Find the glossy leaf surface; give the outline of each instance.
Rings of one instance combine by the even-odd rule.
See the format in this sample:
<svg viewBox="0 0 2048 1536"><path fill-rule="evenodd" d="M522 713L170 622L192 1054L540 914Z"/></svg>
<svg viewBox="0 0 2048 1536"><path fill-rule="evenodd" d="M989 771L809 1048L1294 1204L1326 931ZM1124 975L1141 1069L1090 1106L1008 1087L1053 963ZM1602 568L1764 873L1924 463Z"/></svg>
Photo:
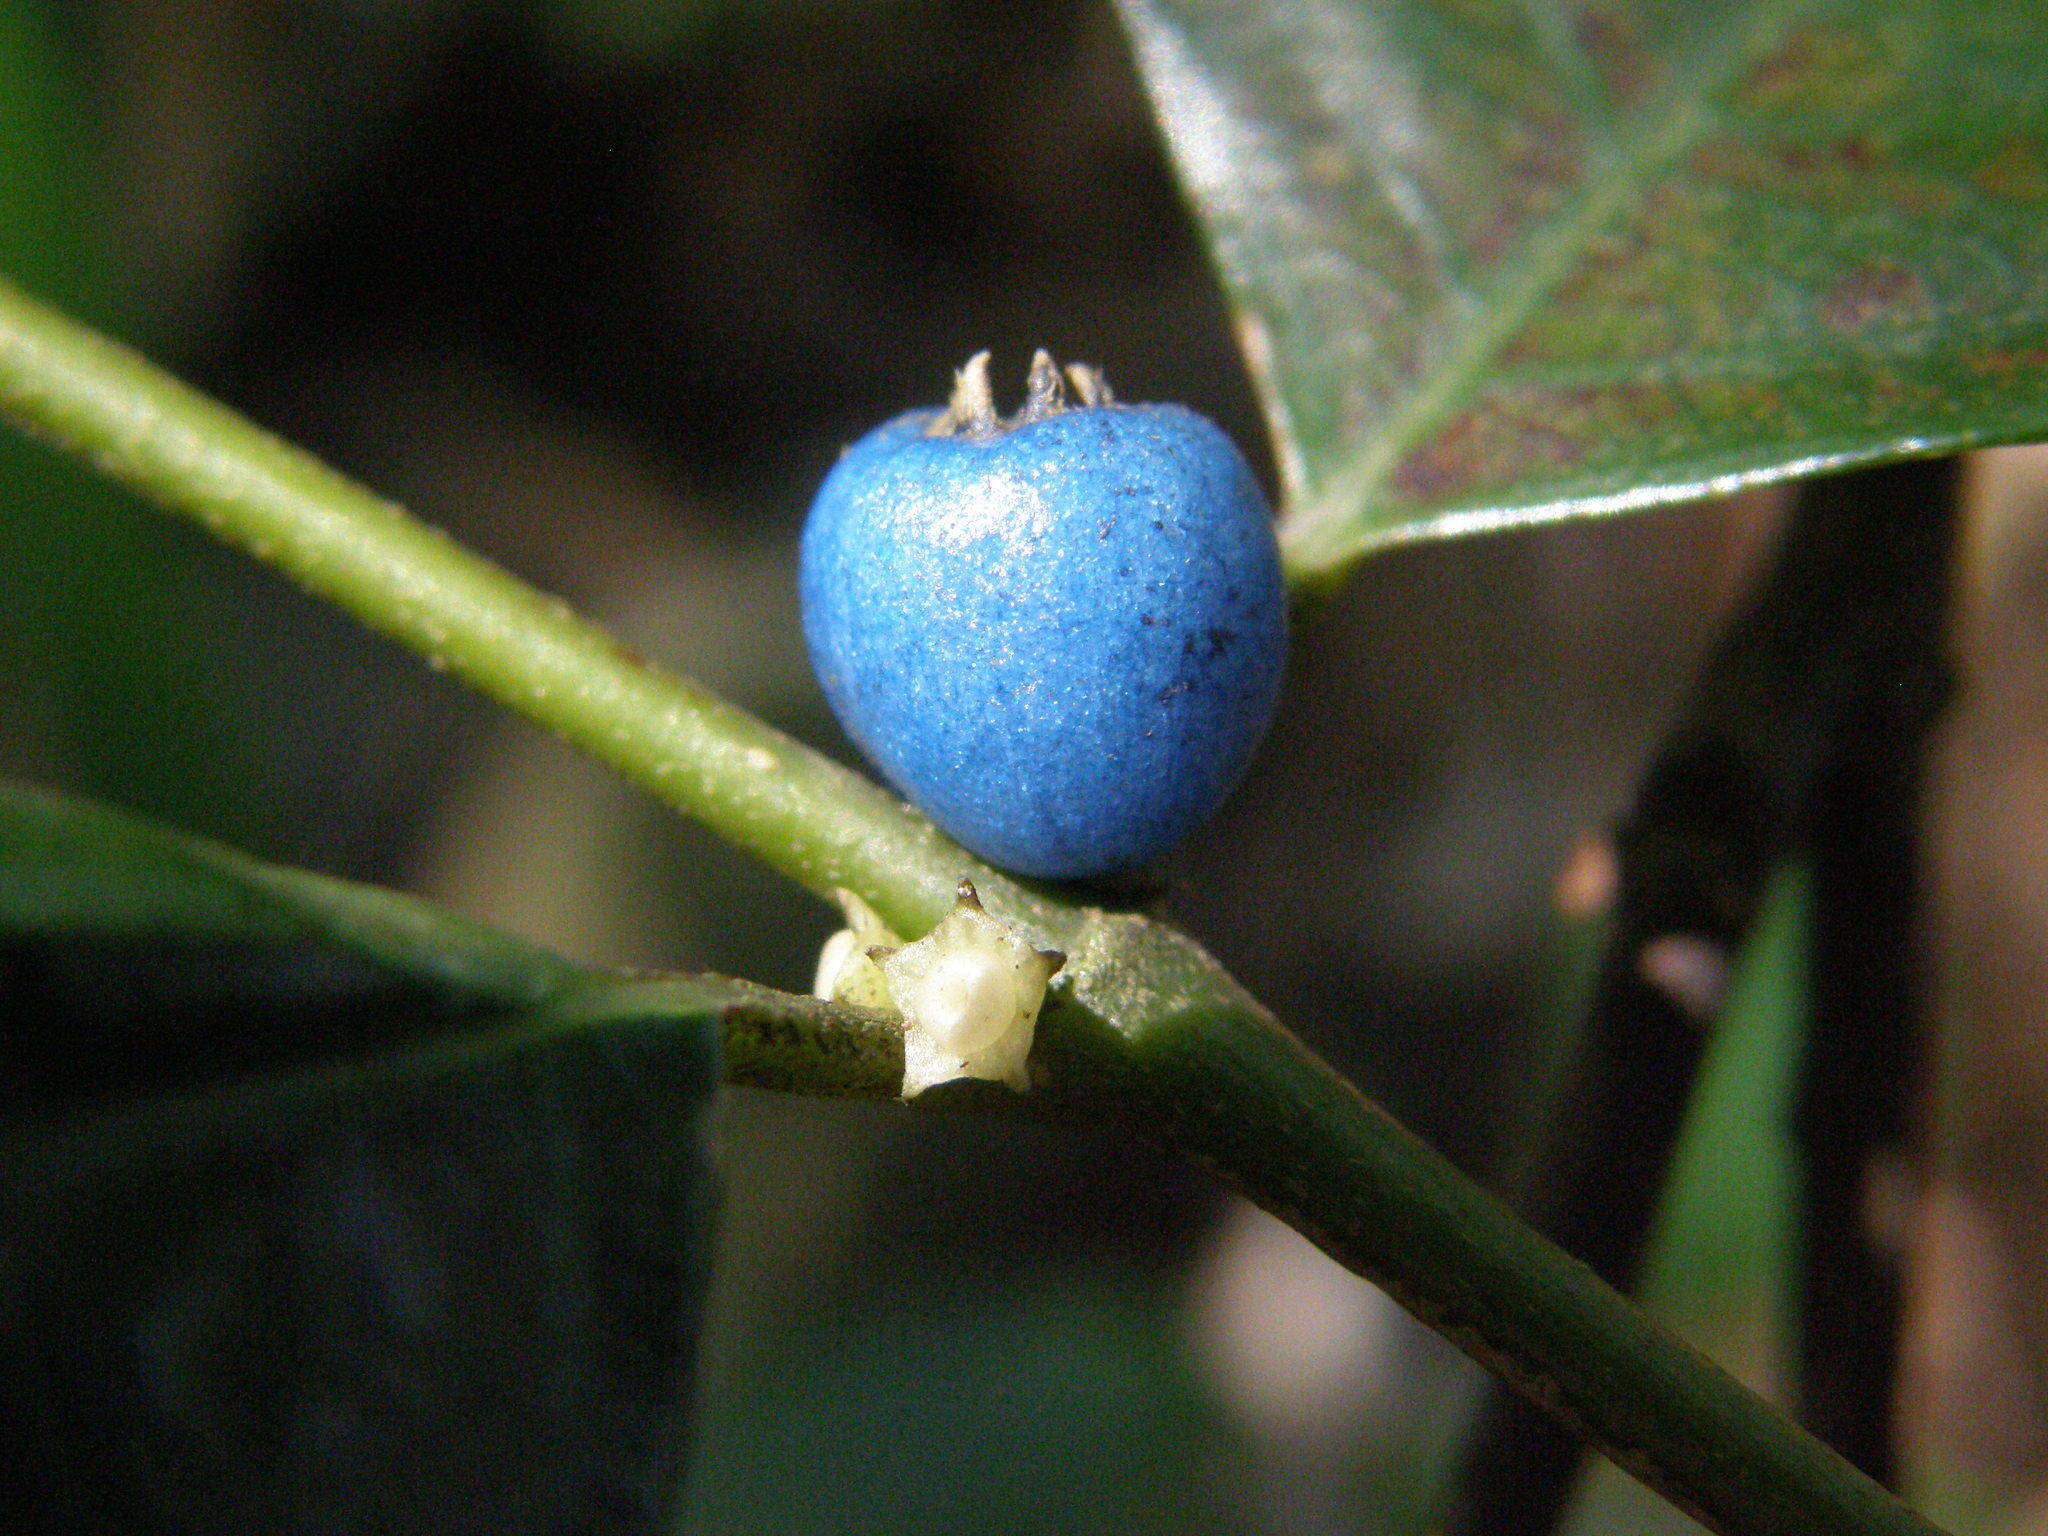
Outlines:
<svg viewBox="0 0 2048 1536"><path fill-rule="evenodd" d="M1657 504L1856 463L2048 434L2048 75L2039 66L2040 9L2027 0L1653 0L1623 5L1606 0L1119 0L1171 147L1217 254L1279 451L1286 502L1282 537L1295 578L1312 578L1388 542Z"/></svg>
<svg viewBox="0 0 2048 1536"><path fill-rule="evenodd" d="M265 865L101 806L0 786L0 1108L0 1503L8 1530L666 1531L686 1440L689 1370L706 1266L713 1186L702 1122L720 1071L716 1026L731 983L616 983L406 897Z"/></svg>

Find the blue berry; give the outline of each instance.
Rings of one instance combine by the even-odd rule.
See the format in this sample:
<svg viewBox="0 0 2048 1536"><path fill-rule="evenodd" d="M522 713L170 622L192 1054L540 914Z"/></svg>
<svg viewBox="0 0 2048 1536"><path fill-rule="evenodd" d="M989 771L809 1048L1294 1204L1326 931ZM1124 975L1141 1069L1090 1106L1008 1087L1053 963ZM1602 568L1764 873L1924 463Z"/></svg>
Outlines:
<svg viewBox="0 0 2048 1536"><path fill-rule="evenodd" d="M954 838L990 862L1030 876L1073 880L1129 870L1177 843L1215 812L1243 773L1276 705L1286 653L1286 607L1270 513L1246 461L1220 428L1179 405L1118 405L1092 370L1069 369L1077 406L1050 357L1037 355L1024 408L1007 421L995 417L981 355L967 366L948 410L911 412L866 435L843 456L818 493L802 537L801 590L805 636L824 691L847 732L895 786Z"/></svg>

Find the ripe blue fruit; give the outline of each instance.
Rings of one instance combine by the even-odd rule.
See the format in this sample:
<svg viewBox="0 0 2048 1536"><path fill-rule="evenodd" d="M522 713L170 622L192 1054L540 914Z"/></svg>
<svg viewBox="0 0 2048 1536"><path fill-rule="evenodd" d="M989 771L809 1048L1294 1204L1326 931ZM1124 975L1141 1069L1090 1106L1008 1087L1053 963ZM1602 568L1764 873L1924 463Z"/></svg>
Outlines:
<svg viewBox="0 0 2048 1536"><path fill-rule="evenodd" d="M1032 876L1072 880L1129 870L1178 842L1218 809L1245 769L1276 705L1286 652L1286 606L1270 512L1246 461L1221 429L1182 406L1117 404L1091 369L1058 370L1042 351L1034 361L1026 404L1012 419L995 416L982 354L963 370L948 410L911 412L873 431L848 450L820 488L803 533L800 580L805 637L824 692L847 732L895 786L957 840L992 863Z"/></svg>

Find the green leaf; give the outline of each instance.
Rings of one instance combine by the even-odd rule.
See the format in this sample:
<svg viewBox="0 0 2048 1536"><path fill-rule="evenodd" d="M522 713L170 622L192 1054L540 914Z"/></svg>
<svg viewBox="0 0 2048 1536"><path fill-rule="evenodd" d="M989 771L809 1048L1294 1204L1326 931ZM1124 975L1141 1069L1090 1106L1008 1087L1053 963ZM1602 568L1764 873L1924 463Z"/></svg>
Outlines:
<svg viewBox="0 0 2048 1536"><path fill-rule="evenodd" d="M0 934L174 939L180 942L323 942L385 967L436 993L481 1003L524 1005L538 1002L598 973L402 893L276 866L107 805L0 779Z"/></svg>
<svg viewBox="0 0 2048 1536"><path fill-rule="evenodd" d="M2048 78L2039 67L2039 7L2024 0L1664 0L1627 6L1578 0L1301 0L1119 0L1168 138L1220 262L1279 452L1287 502L1282 539L1295 578L1321 576L1388 542L1665 503L1856 463L2048 436L2048 399L2036 379L2048 356Z"/></svg>
<svg viewBox="0 0 2048 1536"><path fill-rule="evenodd" d="M478 1026L495 1016L561 995L589 975L557 957L396 893L275 867L104 806L0 782L0 1014L8 1020L0 1107L21 1114L148 1090L200 1088L255 1073L348 1058Z"/></svg>
<svg viewBox="0 0 2048 1536"><path fill-rule="evenodd" d="M669 1020L475 1060L379 1075L303 1103L249 1103L241 1116L98 1125L91 1136L10 1138L0 1156L1 1417L8 1426L1 1503L9 1530L239 1532L286 1529L411 1531L665 1530L686 1433L690 1352L704 1280L709 1201L700 1122L713 1071L705 1034Z"/></svg>
<svg viewBox="0 0 2048 1536"><path fill-rule="evenodd" d="M1810 1018L1807 970L1811 900L1809 871L1795 866L1776 875L1737 970L1702 1071L1670 1171L1665 1206L1643 1280L1644 1294L1685 1328L1710 1308L1784 1308L1796 1236L1798 1155L1791 1136L1798 1063Z"/></svg>
<svg viewBox="0 0 2048 1536"><path fill-rule="evenodd" d="M1687 1111L1641 1286L1646 1303L1679 1337L1744 1379L1786 1383L1797 1257L1798 1158L1791 1131L1797 1062L1809 1023L1808 969L1811 872L1797 865L1778 871L1752 929ZM1561 1536L1595 1536L1623 1530L1642 1536L1690 1536L1698 1528L1602 1462L1594 1467Z"/></svg>
<svg viewBox="0 0 2048 1536"><path fill-rule="evenodd" d="M0 785L0 1078L10 1122L0 1134L0 1519L8 1530L667 1531L685 1450L692 1344L707 1271L713 1184L703 1122L720 1073L719 1026L736 1007L762 1011L772 994L714 978L637 981L599 975L403 896L272 867L106 808Z"/></svg>

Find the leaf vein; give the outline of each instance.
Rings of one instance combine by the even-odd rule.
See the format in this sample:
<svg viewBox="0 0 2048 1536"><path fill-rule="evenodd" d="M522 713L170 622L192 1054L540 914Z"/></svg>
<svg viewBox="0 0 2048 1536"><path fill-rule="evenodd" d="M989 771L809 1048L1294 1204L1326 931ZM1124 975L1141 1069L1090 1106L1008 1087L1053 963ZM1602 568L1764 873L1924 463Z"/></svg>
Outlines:
<svg viewBox="0 0 2048 1536"><path fill-rule="evenodd" d="M1755 22L1720 47L1710 49L1666 92L1664 108L1646 113L1648 125L1599 160L1584 192L1558 216L1529 236L1509 278L1500 284L1433 371L1394 409L1379 432L1279 521L1283 558L1292 579L1321 575L1360 552L1359 507L1377 498L1407 455L1450 419L1487 369L1581 260L1593 242L1667 168L1702 139L1714 124L1709 103L1742 69L1781 39L1805 4L1793 2L1764 9Z"/></svg>

